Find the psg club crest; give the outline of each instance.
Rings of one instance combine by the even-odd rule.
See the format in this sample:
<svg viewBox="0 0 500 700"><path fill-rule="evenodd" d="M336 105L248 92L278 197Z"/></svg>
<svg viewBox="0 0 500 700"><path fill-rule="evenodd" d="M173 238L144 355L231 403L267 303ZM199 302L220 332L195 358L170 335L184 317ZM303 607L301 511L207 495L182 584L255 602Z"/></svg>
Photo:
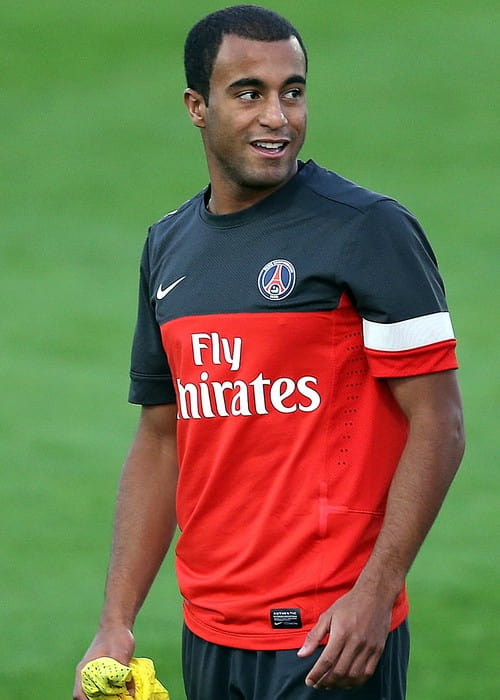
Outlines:
<svg viewBox="0 0 500 700"><path fill-rule="evenodd" d="M287 297L292 291L295 285L296 279L296 273L293 264L286 260L278 259L270 262L265 265L260 272L258 278L258 287L261 294L267 299L273 301L278 301Z"/></svg>

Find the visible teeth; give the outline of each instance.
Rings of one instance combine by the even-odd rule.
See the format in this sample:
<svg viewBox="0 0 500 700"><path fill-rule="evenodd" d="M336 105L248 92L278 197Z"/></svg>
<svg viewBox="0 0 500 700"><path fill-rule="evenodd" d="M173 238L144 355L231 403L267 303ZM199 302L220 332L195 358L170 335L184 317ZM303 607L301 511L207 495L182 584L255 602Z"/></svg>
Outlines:
<svg viewBox="0 0 500 700"><path fill-rule="evenodd" d="M256 146L264 148L270 150L277 150L281 149L284 145L284 142L277 143L263 142L256 142Z"/></svg>

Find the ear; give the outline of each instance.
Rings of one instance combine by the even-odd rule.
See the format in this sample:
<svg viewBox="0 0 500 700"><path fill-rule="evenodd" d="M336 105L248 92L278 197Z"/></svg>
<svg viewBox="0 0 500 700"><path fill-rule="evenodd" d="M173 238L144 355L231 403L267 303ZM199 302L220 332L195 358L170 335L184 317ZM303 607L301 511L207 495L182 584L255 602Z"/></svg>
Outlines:
<svg viewBox="0 0 500 700"><path fill-rule="evenodd" d="M196 91L188 87L184 92L184 101L190 118L193 125L199 128L203 128L205 125L205 115L207 107L204 99L202 95Z"/></svg>

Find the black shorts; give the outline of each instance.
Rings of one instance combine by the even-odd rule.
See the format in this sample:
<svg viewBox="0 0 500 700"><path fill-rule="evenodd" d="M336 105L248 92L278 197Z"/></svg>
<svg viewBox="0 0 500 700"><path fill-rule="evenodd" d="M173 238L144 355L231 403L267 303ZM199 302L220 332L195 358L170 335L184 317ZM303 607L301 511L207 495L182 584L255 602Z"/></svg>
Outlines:
<svg viewBox="0 0 500 700"><path fill-rule="evenodd" d="M403 700L406 696L406 679L409 655L409 634L408 625L406 621L388 635L384 651L374 674L363 686L348 690L315 690L305 685L305 678L323 649L319 648L308 658L297 658L297 650L269 651L254 651L235 649L206 642L184 627L183 636L183 671L187 700L315 700L323 697L332 700Z"/></svg>

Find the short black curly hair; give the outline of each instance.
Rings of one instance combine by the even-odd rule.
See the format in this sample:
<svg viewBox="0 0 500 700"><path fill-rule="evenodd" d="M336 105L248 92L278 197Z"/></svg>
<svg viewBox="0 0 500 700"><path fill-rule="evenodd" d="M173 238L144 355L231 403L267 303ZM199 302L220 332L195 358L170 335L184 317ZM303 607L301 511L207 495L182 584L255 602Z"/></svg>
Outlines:
<svg viewBox="0 0 500 700"><path fill-rule="evenodd" d="M211 13L195 24L188 34L184 48L184 64L187 86L201 94L208 105L209 95L209 85L214 63L224 36L230 34L252 40L269 42L285 40L292 36L296 37L303 51L307 69L308 56L305 46L299 33L290 22L278 14L268 9L254 5L235 5Z"/></svg>

